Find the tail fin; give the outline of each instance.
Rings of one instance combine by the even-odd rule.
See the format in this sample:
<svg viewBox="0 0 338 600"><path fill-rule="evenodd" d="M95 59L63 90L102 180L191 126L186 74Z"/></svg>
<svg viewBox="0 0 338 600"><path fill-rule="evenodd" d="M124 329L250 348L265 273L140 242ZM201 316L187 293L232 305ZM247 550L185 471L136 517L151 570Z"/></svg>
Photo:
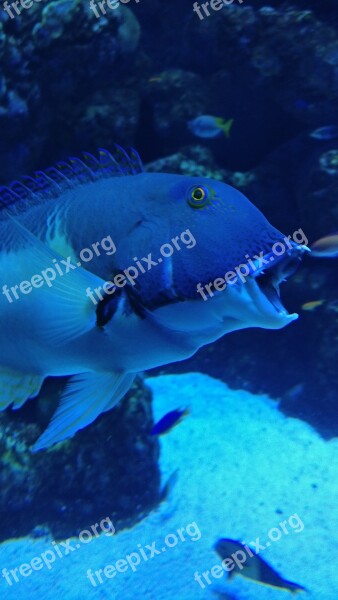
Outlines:
<svg viewBox="0 0 338 600"><path fill-rule="evenodd" d="M229 138L230 137L230 133L234 120L233 118L226 121L223 119L219 119L219 123L218 121L219 126L223 133L224 133L225 137Z"/></svg>

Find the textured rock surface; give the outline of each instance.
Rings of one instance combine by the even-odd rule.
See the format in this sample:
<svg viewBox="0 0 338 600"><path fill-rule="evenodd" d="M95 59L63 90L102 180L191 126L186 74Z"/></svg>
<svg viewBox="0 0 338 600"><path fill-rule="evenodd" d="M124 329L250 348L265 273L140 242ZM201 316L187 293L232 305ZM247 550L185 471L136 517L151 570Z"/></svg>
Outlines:
<svg viewBox="0 0 338 600"><path fill-rule="evenodd" d="M77 149L90 148L100 140L99 145L107 144L109 140L123 140L127 144L135 134L138 115L138 104L133 95L126 92L131 86L132 75L137 70L138 60L134 61L139 42L140 28L137 18L128 7L121 6L118 11L110 11L106 18L96 19L89 8L89 3L78 0L60 0L43 4L34 3L31 8L12 20L0 9L0 53L1 63L0 86L0 157L3 181L13 179L38 167L44 166L45 157L52 161L65 156L64 151L72 153Z"/></svg>
<svg viewBox="0 0 338 600"><path fill-rule="evenodd" d="M157 439L149 435L152 426L151 393L139 379L120 404L113 410L100 416L95 423L78 433L75 437L48 450L32 454L29 449L45 426L57 394L50 384L44 387L41 393L41 400L33 400L13 417L13 413L0 414L0 484L1 490L0 511L2 522L0 538L17 537L33 532L38 536L48 528L55 539L68 537L109 515L117 530L131 525L148 513L156 504L159 498L160 476L157 463L158 457ZM39 420L43 427L29 422ZM47 395L50 401L46 402Z"/></svg>

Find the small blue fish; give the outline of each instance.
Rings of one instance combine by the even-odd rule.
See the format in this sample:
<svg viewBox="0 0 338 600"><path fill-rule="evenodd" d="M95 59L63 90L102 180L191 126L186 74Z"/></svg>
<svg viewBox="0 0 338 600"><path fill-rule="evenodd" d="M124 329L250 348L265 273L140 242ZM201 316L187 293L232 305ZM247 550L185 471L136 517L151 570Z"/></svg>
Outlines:
<svg viewBox="0 0 338 600"><path fill-rule="evenodd" d="M151 431L151 435L160 435L164 434L168 432L178 424L180 423L182 419L188 415L190 411L187 407L186 409L176 409L169 412L161 418L159 422L155 424Z"/></svg>
<svg viewBox="0 0 338 600"><path fill-rule="evenodd" d="M188 122L188 127L193 134L198 137L205 138L213 138L218 136L223 133L225 137L229 138L234 119L230 119L226 121L222 118L209 115L202 115Z"/></svg>
<svg viewBox="0 0 338 600"><path fill-rule="evenodd" d="M311 108L312 105L310 103L303 99L297 99L295 102L295 106L297 109L304 110Z"/></svg>
<svg viewBox="0 0 338 600"><path fill-rule="evenodd" d="M324 126L313 131L309 134L309 137L319 140L329 140L338 138L338 127L334 125L329 125L331 126Z"/></svg>

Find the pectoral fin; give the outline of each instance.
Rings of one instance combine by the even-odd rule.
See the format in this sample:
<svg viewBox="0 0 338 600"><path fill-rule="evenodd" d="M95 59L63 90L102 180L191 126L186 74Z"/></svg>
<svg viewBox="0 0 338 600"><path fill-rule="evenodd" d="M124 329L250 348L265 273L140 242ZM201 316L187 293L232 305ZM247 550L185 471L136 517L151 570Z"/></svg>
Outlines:
<svg viewBox="0 0 338 600"><path fill-rule="evenodd" d="M30 280L35 276L40 276L40 284L38 288L32 288L28 295L19 297L25 311L25 302L36 302L38 306L38 318L42 324L39 335L55 345L62 345L88 332L96 326L96 306L95 294L89 295L87 291L100 287L105 281L78 265L71 262L70 257L65 258L55 251L51 249L12 217L6 230L8 251L12 257L11 274L13 281ZM11 245L15 246L14 250L10 250Z"/></svg>
<svg viewBox="0 0 338 600"><path fill-rule="evenodd" d="M60 404L53 417L51 422L46 430L40 437L32 449L35 452L71 437L79 430L93 422L99 415L115 406L131 386L135 375L128 373L99 373L89 372L72 377L61 399Z"/></svg>

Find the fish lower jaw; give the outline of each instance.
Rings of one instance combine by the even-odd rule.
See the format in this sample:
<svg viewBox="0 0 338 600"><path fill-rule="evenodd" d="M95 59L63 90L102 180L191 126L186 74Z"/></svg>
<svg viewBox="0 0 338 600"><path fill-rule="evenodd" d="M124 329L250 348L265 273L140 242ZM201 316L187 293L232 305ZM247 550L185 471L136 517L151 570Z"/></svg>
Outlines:
<svg viewBox="0 0 338 600"><path fill-rule="evenodd" d="M263 320L265 327L278 329L283 327L297 319L299 315L295 313L290 314L285 308L280 300L279 291L279 284L270 282L268 285L262 285L259 283L259 279L252 278L248 278L244 285L247 287L247 291L258 312Z"/></svg>

